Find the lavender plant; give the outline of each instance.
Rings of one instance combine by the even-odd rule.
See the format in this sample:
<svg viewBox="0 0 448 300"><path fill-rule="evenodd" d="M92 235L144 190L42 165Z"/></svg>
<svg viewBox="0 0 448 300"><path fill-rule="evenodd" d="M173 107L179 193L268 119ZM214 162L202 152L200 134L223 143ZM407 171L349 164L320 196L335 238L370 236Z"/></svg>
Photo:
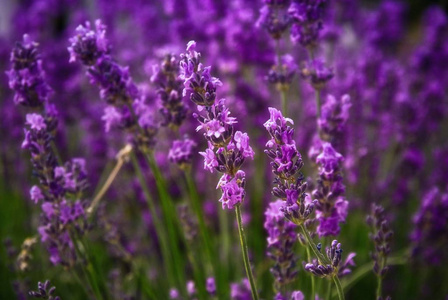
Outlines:
<svg viewBox="0 0 448 300"><path fill-rule="evenodd" d="M90 1L3 1L0 16L0 67L6 74L0 78L0 234L4 247L0 247L0 299L201 299L355 299L444 299L447 294L447 214L448 147L447 142L448 20L443 4L383 0L378 2L317 0L145 1L94 0ZM336 239L353 252L345 255ZM392 278L400 278L400 285L393 285Z"/></svg>

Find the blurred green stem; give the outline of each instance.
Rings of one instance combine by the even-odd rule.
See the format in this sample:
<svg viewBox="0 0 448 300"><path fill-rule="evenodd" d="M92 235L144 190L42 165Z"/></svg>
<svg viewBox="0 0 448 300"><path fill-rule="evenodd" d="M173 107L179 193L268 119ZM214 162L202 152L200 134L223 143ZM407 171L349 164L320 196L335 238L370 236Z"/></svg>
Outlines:
<svg viewBox="0 0 448 300"><path fill-rule="evenodd" d="M315 278L313 274L309 274L311 275L311 300L315 300ZM309 248L310 247L306 247L306 249L308 260L311 264L312 260L311 254Z"/></svg>
<svg viewBox="0 0 448 300"><path fill-rule="evenodd" d="M239 234L242 251L243 255L243 259L246 271L247 276L249 280L251 288L252 297L254 300L258 300L259 299L258 292L256 286L249 259L247 243L246 239L242 222L241 209L241 204L237 204L235 207L236 218L237 218Z"/></svg>
<svg viewBox="0 0 448 300"><path fill-rule="evenodd" d="M184 265L183 262L181 254L180 256L179 234L176 228L180 228L179 220L178 220L173 202L167 188L167 186L160 170L157 164L152 152L147 152L145 156L153 174L155 179L157 188L159 193L161 206L164 217L166 221L166 225L168 232L168 239L170 244L170 248L173 256L174 269L177 276L179 288L185 297L187 294L185 283Z"/></svg>
<svg viewBox="0 0 448 300"><path fill-rule="evenodd" d="M337 274L335 274L332 278L335 284L337 292L339 299L340 300L344 300L345 298L343 289L341 283Z"/></svg>
<svg viewBox="0 0 448 300"><path fill-rule="evenodd" d="M173 274L174 270L172 264L172 260L169 247L166 238L167 236L165 231L165 227L162 223L160 216L158 216L156 207L150 192L149 192L146 181L139 164L135 153L131 153L131 160L137 176L140 182L141 187L151 214L151 218L154 225L161 248L165 271L168 276L168 283L172 286L174 286L173 278Z"/></svg>

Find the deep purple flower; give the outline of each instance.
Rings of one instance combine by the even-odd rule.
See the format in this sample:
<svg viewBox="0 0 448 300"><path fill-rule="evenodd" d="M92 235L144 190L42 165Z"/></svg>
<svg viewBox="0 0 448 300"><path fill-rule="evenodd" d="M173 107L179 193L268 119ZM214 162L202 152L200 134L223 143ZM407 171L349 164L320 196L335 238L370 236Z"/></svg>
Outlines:
<svg viewBox="0 0 448 300"><path fill-rule="evenodd" d="M293 0L288 10L288 13L292 21L291 34L291 39L294 43L298 43L304 47L311 49L315 48L319 35L319 34L323 27L322 17L324 5L327 0Z"/></svg>
<svg viewBox="0 0 448 300"><path fill-rule="evenodd" d="M38 291L30 291L28 295L34 298L42 298L50 300L60 300L60 296L54 296L55 291L57 287L51 286L50 280L46 280L44 283L40 282L38 282Z"/></svg>
<svg viewBox="0 0 448 300"><path fill-rule="evenodd" d="M206 290L210 295L214 296L216 292L216 285L214 277L208 277L206 281Z"/></svg>
<svg viewBox="0 0 448 300"><path fill-rule="evenodd" d="M447 258L446 247L448 243L447 235L448 229L448 194L442 191L437 188L433 188L424 195L418 211L416 213L413 218L414 228L410 236L413 245L412 252L413 258L422 259L426 262L435 265L439 264Z"/></svg>
<svg viewBox="0 0 448 300"><path fill-rule="evenodd" d="M26 33L23 37L23 43L17 42L15 48L12 50L10 59L11 65L11 69L7 73L9 80L9 87L15 92L14 101L15 104L32 107L43 107L47 101L52 90L47 83L45 78L45 74L42 67L42 62L37 47L37 43L31 41L30 37Z"/></svg>
<svg viewBox="0 0 448 300"><path fill-rule="evenodd" d="M272 67L267 76L267 80L272 84L276 85L278 90L288 90L291 83L296 72L298 67L295 62L293 57L289 54L282 56L279 62L277 58L276 64Z"/></svg>
<svg viewBox="0 0 448 300"><path fill-rule="evenodd" d="M231 299L238 300L250 300L253 298L252 297L249 280L245 278L240 282L242 283L231 283L230 288L230 295Z"/></svg>
<svg viewBox="0 0 448 300"><path fill-rule="evenodd" d="M334 74L332 69L325 66L323 61L318 59L313 60L305 62L301 70L301 75L304 79L308 79L315 90L320 90L325 86L327 82L333 78Z"/></svg>
<svg viewBox="0 0 448 300"><path fill-rule="evenodd" d="M337 240L333 240L330 247L326 247L326 257L329 263L324 264L316 259L314 259L312 263L308 263L304 265L305 270L311 273L316 276L321 277L328 277L337 276L339 273L339 269L341 268L340 264L342 259L342 246ZM344 263L344 266L352 263L353 254L348 255L350 258L347 263Z"/></svg>
<svg viewBox="0 0 448 300"><path fill-rule="evenodd" d="M270 269L275 278L275 287L277 291L280 291L282 286L293 281L297 273L296 265L297 259L293 251L294 244L297 240L297 235L295 232L297 226L292 222L285 218L282 208L285 206L285 202L281 200L277 200L277 201L270 203L265 212L265 220L264 227L268 233L267 241L268 245L267 254L270 259L274 261L274 266Z"/></svg>
<svg viewBox="0 0 448 300"><path fill-rule="evenodd" d="M291 19L284 8L278 6L274 7L270 5L264 5L260 10L260 15L257 21L257 26L264 28L269 34L273 39L277 40L281 38L283 34L287 31L291 23Z"/></svg>
<svg viewBox="0 0 448 300"><path fill-rule="evenodd" d="M316 208L316 217L320 223L318 229L319 236L338 235L340 230L339 223L344 222L346 218L348 209L348 202L344 199L345 187L342 182L341 164L343 160L342 155L335 150L330 143L325 142L320 145L322 152L316 157L316 162L319 166L319 177L317 181L317 186L313 193L313 197L317 199Z"/></svg>
<svg viewBox="0 0 448 300"><path fill-rule="evenodd" d="M173 141L172 147L169 151L168 157L170 161L175 163L179 165L180 166L187 165L191 164L193 156L193 152L195 149L197 145L194 141L187 138L186 138L182 140L177 140Z"/></svg>
<svg viewBox="0 0 448 300"><path fill-rule="evenodd" d="M106 38L106 26L102 24L101 20L95 20L95 30L91 28L91 24L87 21L84 26L80 24L76 29L76 35L69 39L71 45L68 49L70 56L70 62L80 61L83 64L89 66L94 65L99 58L104 55L108 53L110 47Z"/></svg>
<svg viewBox="0 0 448 300"><path fill-rule="evenodd" d="M339 145L342 141L345 131L345 126L349 116L349 110L351 106L350 95L343 95L341 99L337 100L333 95L328 95L325 102L322 106L321 111L321 115L318 121L320 132L322 139L331 143L334 145Z"/></svg>

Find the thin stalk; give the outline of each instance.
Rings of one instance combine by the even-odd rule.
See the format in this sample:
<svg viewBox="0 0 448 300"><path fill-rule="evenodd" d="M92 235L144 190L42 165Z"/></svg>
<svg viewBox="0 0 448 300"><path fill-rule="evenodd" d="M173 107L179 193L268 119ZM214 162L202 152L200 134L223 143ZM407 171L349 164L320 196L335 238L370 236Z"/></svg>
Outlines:
<svg viewBox="0 0 448 300"><path fill-rule="evenodd" d="M140 182L141 187L146 201L151 214L152 219L157 235L157 237L160 243L165 270L166 274L169 274L168 281L171 286L175 286L172 277L174 270L172 264L172 258L170 253L170 249L168 243L166 239L167 235L165 232L165 227L162 223L160 216L158 216L155 204L151 195L147 187L147 184L140 166L136 157L135 153L131 153L131 160L137 176Z"/></svg>
<svg viewBox="0 0 448 300"><path fill-rule="evenodd" d="M229 217L226 210L220 209L219 210L220 235L220 244L222 249L220 258L222 267L221 268L221 277L225 279L225 283L229 283L229 271L231 263L229 256L230 250L230 238L229 221ZM219 295L224 298L229 298L222 295Z"/></svg>
<svg viewBox="0 0 448 300"><path fill-rule="evenodd" d="M179 220L176 215L172 199L167 190L166 184L159 168L154 158L153 153L146 153L145 156L154 176L159 194L162 211L165 218L168 232L168 238L173 257L174 269L178 279L179 289L186 295L185 281L182 256L180 254L180 248L178 243L179 239L179 234L176 228L180 228Z"/></svg>
<svg viewBox="0 0 448 300"><path fill-rule="evenodd" d="M115 166L109 175L105 182L96 195L91 204L87 210L87 214L92 214L94 212L100 201L104 195L110 187L113 182L121 169L125 161L125 158L129 155L132 150L132 146L128 144L122 149L121 149L117 155L117 161Z"/></svg>
<svg viewBox="0 0 448 300"><path fill-rule="evenodd" d="M193 268L193 273L195 281L195 286L197 287L199 299L208 299L205 287L205 284L206 280L203 275L203 272L201 272L201 268L199 263L198 263L197 259L192 250L190 246L189 248L190 248L188 252L189 259L191 264Z"/></svg>
<svg viewBox="0 0 448 300"><path fill-rule="evenodd" d="M241 207L238 203L235 208L236 218L237 218L239 234L243 257L246 273L250 283L252 296L253 300L257 300L259 299L258 292L256 286L249 259L247 243L246 239L242 222L241 211Z"/></svg>
<svg viewBox="0 0 448 300"><path fill-rule="evenodd" d="M315 300L315 278L311 273L311 300ZM312 259L311 254L309 248L310 247L306 247L306 250L309 263L310 262L312 262Z"/></svg>
<svg viewBox="0 0 448 300"><path fill-rule="evenodd" d="M186 180L193 208L195 212L198 219L200 234L203 241L204 247L205 245L206 259L207 265L211 267L213 273L217 279L221 275L217 271L216 260L212 260L212 255L213 251L211 243L211 238L204 219L204 213L200 201L199 195L196 188L191 172L184 171L184 173ZM220 284L217 288L219 289ZM216 281L219 282L219 280Z"/></svg>
<svg viewBox="0 0 448 300"><path fill-rule="evenodd" d="M335 284L337 292L339 299L340 300L344 300L345 298L342 286L338 276L336 275L335 274L332 278Z"/></svg>
<svg viewBox="0 0 448 300"><path fill-rule="evenodd" d="M376 295L376 299L379 299L381 297L382 291L382 277L379 275L377 275L377 284Z"/></svg>
<svg viewBox="0 0 448 300"><path fill-rule="evenodd" d="M329 260L320 252L317 250L317 246L316 245L313 241L311 237L303 224L301 225L299 225L308 243L309 249L310 247L314 254L318 259L321 264L326 264L324 265L330 264Z"/></svg>
<svg viewBox="0 0 448 300"><path fill-rule="evenodd" d="M60 155L58 150L54 142L54 140L51 140L50 145L52 151L55 156L56 160L58 164L58 165L63 166L63 162Z"/></svg>
<svg viewBox="0 0 448 300"><path fill-rule="evenodd" d="M330 281L328 281L327 294L325 299L330 300L332 299L332 282Z"/></svg>
<svg viewBox="0 0 448 300"><path fill-rule="evenodd" d="M315 93L316 100L317 114L317 119L319 120L321 116L321 92L320 90L316 90Z"/></svg>

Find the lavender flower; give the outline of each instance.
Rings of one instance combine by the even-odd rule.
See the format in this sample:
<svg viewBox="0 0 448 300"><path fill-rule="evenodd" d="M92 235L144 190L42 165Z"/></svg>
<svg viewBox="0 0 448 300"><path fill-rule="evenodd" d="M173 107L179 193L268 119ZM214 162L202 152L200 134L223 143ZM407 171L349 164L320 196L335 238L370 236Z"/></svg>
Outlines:
<svg viewBox="0 0 448 300"><path fill-rule="evenodd" d="M29 295L34 298L39 298L51 300L59 300L62 299L58 296L54 296L55 290L56 290L55 286L51 287L51 284L49 280L48 280L44 282L46 283L38 282L38 291L31 291L30 290Z"/></svg>
<svg viewBox="0 0 448 300"><path fill-rule="evenodd" d="M291 20L290 16L286 13L285 7L288 1L273 1L265 4L260 10L260 15L256 25L265 29L273 39L278 40L282 37L284 33L288 30L291 24Z"/></svg>
<svg viewBox="0 0 448 300"><path fill-rule="evenodd" d="M200 61L200 53L195 51L196 45L196 41L191 41L187 44L186 53L181 55L180 72L179 78L184 81L183 97L187 96L194 103L199 106L211 107L214 103L216 98L216 88L222 85L219 79L211 76L210 71L211 67L204 67Z"/></svg>
<svg viewBox="0 0 448 300"><path fill-rule="evenodd" d="M298 43L304 47L311 49L316 48L316 43L319 37L319 34L323 27L322 18L324 5L327 0L293 0L288 10L288 14L292 20L291 34L291 39L294 43Z"/></svg>
<svg viewBox="0 0 448 300"><path fill-rule="evenodd" d="M322 106L320 119L319 117L318 122L322 139L329 142L333 145L339 145L342 141L345 129L345 125L348 119L349 115L349 110L351 106L350 97L351 96L345 95L342 96L341 100L337 100L333 95L328 95L325 102Z"/></svg>
<svg viewBox="0 0 448 300"><path fill-rule="evenodd" d="M316 217L319 221L318 232L319 236L327 236L331 235L335 236L339 234L340 230L339 223L344 222L346 218L348 209L348 201L344 199L345 188L342 182L341 165L343 158L341 154L335 151L330 143L324 142L321 146L321 153L317 156L316 161L319 166L319 176L316 189L312 193L314 198L318 200L316 204Z"/></svg>
<svg viewBox="0 0 448 300"><path fill-rule="evenodd" d="M330 247L326 247L326 257L330 263L324 264L316 259L311 263L304 264L305 270L311 273L316 276L321 277L325 277L342 276L350 273L350 270L346 269L350 266L354 265L353 258L355 254L351 252L345 262L341 266L342 256L342 246L337 240L333 240ZM318 243L318 248L320 245ZM320 248L317 249L320 251Z"/></svg>
<svg viewBox="0 0 448 300"><path fill-rule="evenodd" d="M275 278L275 290L280 291L282 286L293 281L297 273L296 266L297 258L294 254L293 246L297 239L297 235L295 232L297 226L293 223L286 219L282 210L285 202L281 200L277 200L277 201L270 203L265 212L265 220L264 227L268 233L267 242L268 240L268 251L267 255L274 261L274 266L270 269Z"/></svg>
<svg viewBox="0 0 448 300"><path fill-rule="evenodd" d="M303 162L300 154L297 150L293 136L294 130L286 123L294 123L290 119L284 118L281 112L274 108L269 108L270 118L264 125L271 136L271 140L267 141L265 152L272 161L271 163L272 171L275 175L274 184L276 184L271 193L286 202L282 209L288 219L298 225L303 224L310 216L314 208L314 201L305 202L307 183L303 181L303 176L300 171L303 166Z"/></svg>
<svg viewBox="0 0 448 300"><path fill-rule="evenodd" d="M214 296L216 292L216 286L215 279L212 277L208 277L206 281L206 291L212 296Z"/></svg>
<svg viewBox="0 0 448 300"><path fill-rule="evenodd" d="M68 49L70 54L70 62L80 61L83 64L89 66L94 65L99 58L104 55L109 53L110 46L106 37L106 26L102 24L101 20L95 20L95 32L91 27L90 22L86 22L85 25L79 25L76 29L76 36L69 39L71 45Z"/></svg>
<svg viewBox="0 0 448 300"><path fill-rule="evenodd" d="M238 300L251 300L252 298L249 281L247 279L243 279L240 283L231 283L230 288L231 299Z"/></svg>
<svg viewBox="0 0 448 300"><path fill-rule="evenodd" d="M410 236L412 243L412 254L414 258L421 259L430 264L435 265L439 264L447 258L446 252L448 220L448 194L434 187L424 195L420 206L413 218L414 228Z"/></svg>
<svg viewBox="0 0 448 300"><path fill-rule="evenodd" d="M196 44L194 41L190 41L187 46L187 53L181 55L180 69L181 69L179 78L184 79L184 87L183 96L189 96L194 103L198 105L199 114L194 114L200 124L196 130L204 130L204 136L208 142L208 149L204 152L199 152L204 158L204 168L212 172L216 170L223 174L217 186L222 192L221 200L223 209L231 209L243 202L245 194L244 188L245 184L245 172L240 169L246 158L253 158L254 152L249 144L249 138L247 134L239 131L234 131L234 124L237 122L235 118L230 116L230 111L225 105L225 100L222 99L215 102L216 94L216 87L222 83L216 78L210 76L210 67L204 67L200 61L200 54L195 51Z"/></svg>
<svg viewBox="0 0 448 300"><path fill-rule="evenodd" d="M47 102L48 98L52 91L45 79L45 74L42 67L42 61L37 49L38 44L32 41L29 36L25 34L23 37L23 43L17 42L15 47L11 53L10 61L11 63L11 70L6 73L9 79L9 87L15 92L14 103L29 107L40 108Z"/></svg>
<svg viewBox="0 0 448 300"><path fill-rule="evenodd" d="M184 168L191 164L193 157L193 152L197 145L194 141L187 138L182 139L184 140L177 140L173 141L172 147L169 151L168 157L170 161L178 165L182 168Z"/></svg>
<svg viewBox="0 0 448 300"><path fill-rule="evenodd" d="M151 77L151 82L157 86L157 94L162 107L160 111L163 117L162 126L168 126L175 130L179 127L187 116L187 109L182 100L183 86L182 80L178 79L180 69L178 60L173 54L167 54L161 64L153 66L153 74Z"/></svg>
<svg viewBox="0 0 448 300"><path fill-rule="evenodd" d="M325 66L323 61L318 59L312 59L312 60L305 62L301 70L301 75L303 79L308 79L315 90L319 91L324 88L328 81L332 79L334 75L333 70Z"/></svg>
<svg viewBox="0 0 448 300"><path fill-rule="evenodd" d="M158 128L153 116L153 110L148 104L145 98L141 95L129 73L129 68L119 65L109 54L110 45L105 37L106 31L106 27L102 24L100 20L96 20L96 31L91 29L89 21L83 26L78 27L76 36L70 39L71 45L68 49L71 55L70 62L79 61L87 67L87 74L92 84L97 84L100 88L100 95L109 105L105 110L104 118L106 133L113 127L118 127L127 130L133 137L134 142L142 152L152 151L155 145L155 138Z"/></svg>
<svg viewBox="0 0 448 300"><path fill-rule="evenodd" d="M276 64L272 67L267 76L269 83L275 84L278 90L288 90L291 83L295 74L297 69L297 65L295 64L294 59L291 55L284 55L279 62L277 58Z"/></svg>
<svg viewBox="0 0 448 300"><path fill-rule="evenodd" d="M377 276L384 277L388 269L387 262L388 255L389 255L391 250L390 247L391 240L393 236L393 232L390 228L388 219L386 218L384 208L381 206L372 203L371 214L367 218L367 224L371 227L372 231L369 237L373 240L375 247L375 251L371 254L374 261L374 272Z"/></svg>

